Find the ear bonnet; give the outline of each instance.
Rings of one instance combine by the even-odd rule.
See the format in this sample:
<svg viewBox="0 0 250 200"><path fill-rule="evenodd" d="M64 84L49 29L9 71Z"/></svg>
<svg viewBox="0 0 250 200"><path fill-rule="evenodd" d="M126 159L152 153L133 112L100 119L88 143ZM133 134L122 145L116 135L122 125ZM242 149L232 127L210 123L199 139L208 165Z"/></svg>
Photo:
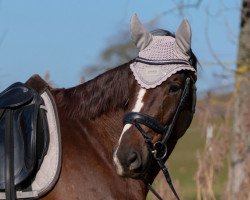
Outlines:
<svg viewBox="0 0 250 200"><path fill-rule="evenodd" d="M139 55L135 60L130 66L137 81L141 86L147 89L155 87L159 85L172 75L181 70L186 70L195 71L194 67L190 66L191 42L191 31L190 26L187 20L184 18L176 33L175 38L171 36L162 36L154 35L147 31L140 22L137 16L135 14L131 20L131 33L132 39L135 44L139 50Z"/></svg>

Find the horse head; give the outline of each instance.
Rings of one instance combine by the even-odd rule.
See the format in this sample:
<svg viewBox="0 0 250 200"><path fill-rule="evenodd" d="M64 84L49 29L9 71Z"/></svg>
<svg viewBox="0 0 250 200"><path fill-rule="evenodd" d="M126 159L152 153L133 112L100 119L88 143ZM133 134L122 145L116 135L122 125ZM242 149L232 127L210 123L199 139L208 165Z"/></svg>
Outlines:
<svg viewBox="0 0 250 200"><path fill-rule="evenodd" d="M197 61L191 49L191 30L188 21L184 19L176 32L175 36L169 32L164 30L157 30L149 33L143 26L135 14L131 21L131 29L132 39L139 50L139 56L131 63L130 67L137 82L140 86L135 104L131 108L124 116L124 126L114 153L113 158L118 174L123 176L141 179L152 182L159 171L159 168L153 158L155 153L165 161L171 153L178 139L183 136L190 124L193 117L196 98L196 91L195 87L196 75L196 67ZM155 148L159 152L152 152Z"/></svg>

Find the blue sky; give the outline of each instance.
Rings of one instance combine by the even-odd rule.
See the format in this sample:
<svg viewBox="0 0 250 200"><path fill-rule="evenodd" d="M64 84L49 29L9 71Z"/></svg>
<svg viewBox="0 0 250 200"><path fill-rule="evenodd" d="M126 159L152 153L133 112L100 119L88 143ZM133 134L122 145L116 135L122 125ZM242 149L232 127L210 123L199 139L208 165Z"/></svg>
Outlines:
<svg viewBox="0 0 250 200"><path fill-rule="evenodd" d="M37 73L43 76L49 72L54 83L57 87L70 87L79 84L80 76L85 66L98 63L99 55L104 48L111 42L113 37L121 30L129 30L129 24L131 16L135 13L137 13L141 21L146 24L156 16L176 7L176 3L181 2L194 3L197 1L169 0L111 0L107 1L95 0L10 0L2 0L0 4L0 90L2 90L10 84L17 81L25 81L33 74ZM159 20L156 28L162 28L175 32L183 16L187 18L191 25L193 34L192 43L194 52L202 64L202 68L198 72L199 76L198 89L200 91L232 83L233 79L233 74L226 69L226 71L216 63L216 58L211 54L214 54L231 69L234 69L237 53L237 44L239 29L239 17L241 2L240 0L202 0L199 8L191 8L185 11L181 15L176 9L169 14L162 16ZM225 74L232 77L229 79L223 79L213 74Z"/></svg>

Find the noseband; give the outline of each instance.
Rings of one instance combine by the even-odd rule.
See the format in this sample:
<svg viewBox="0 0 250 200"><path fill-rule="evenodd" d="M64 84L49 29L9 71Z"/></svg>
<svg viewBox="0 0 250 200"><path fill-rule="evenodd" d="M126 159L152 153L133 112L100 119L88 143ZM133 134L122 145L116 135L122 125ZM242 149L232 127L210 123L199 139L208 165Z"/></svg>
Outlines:
<svg viewBox="0 0 250 200"><path fill-rule="evenodd" d="M175 113L170 123L163 125L156 119L146 114L138 112L130 112L125 115L123 121L124 125L127 124L131 124L135 126L140 132L144 138L149 150L153 155L154 158L157 162L160 168L164 174L167 181L176 198L179 199L179 198L174 188L167 168L164 164L164 159L167 154L167 147L166 145L168 140L171 135L177 120L187 101L187 99L190 93L191 78L188 77L185 82L185 86L177 108ZM162 135L161 140L154 143L152 141L154 138L142 129L141 124L146 126L158 134ZM148 189L151 190L158 199L162 199L156 191L152 187L149 183L148 185ZM195 98L193 93L192 111L194 114L195 104ZM195 88L192 92L195 93Z"/></svg>

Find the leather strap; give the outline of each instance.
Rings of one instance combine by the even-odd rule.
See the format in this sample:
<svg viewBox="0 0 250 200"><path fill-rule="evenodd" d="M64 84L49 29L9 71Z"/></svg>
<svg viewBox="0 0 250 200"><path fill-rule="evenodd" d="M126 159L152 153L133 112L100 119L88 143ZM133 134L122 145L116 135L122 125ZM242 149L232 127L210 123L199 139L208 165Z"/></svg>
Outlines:
<svg viewBox="0 0 250 200"><path fill-rule="evenodd" d="M190 92L191 77L190 79L189 76L186 80L184 88L178 105L176 111L170 124L168 124L162 125L159 121L152 117L143 113L133 112L127 113L124 117L123 121L124 125L127 124L133 124L140 131L144 138L149 150L154 156L154 157L163 173L169 186L174 194L177 200L179 200L179 197L173 185L167 168L164 164L163 160L167 153L167 149L166 144L169 138L172 133L173 128L175 125L181 111L182 111ZM160 134L162 134L163 139L159 141L154 144L152 142L152 137L144 131L140 125L141 123L156 132ZM154 190L150 184L148 184L148 188L159 200L163 200L155 190ZM195 103L193 98L192 109L191 107L193 113L194 111Z"/></svg>
<svg viewBox="0 0 250 200"><path fill-rule="evenodd" d="M162 126L162 125L159 121L152 117L146 114L138 112L130 112L126 114L123 119L123 124L131 124L136 125L138 122L138 124L142 124L148 127L154 131L160 134L163 134L165 130L164 126Z"/></svg>
<svg viewBox="0 0 250 200"><path fill-rule="evenodd" d="M6 110L6 122L5 141L5 177L6 199L9 200L15 200L16 198L15 188L14 183L14 142L12 126L12 118L13 112L10 108L10 110Z"/></svg>
<svg viewBox="0 0 250 200"><path fill-rule="evenodd" d="M164 164L163 160L162 159L158 159L160 160L157 160L158 164L160 167L162 171L169 186L175 196L177 200L181 200L180 199L174 187L169 173L167 168Z"/></svg>
<svg viewBox="0 0 250 200"><path fill-rule="evenodd" d="M155 190L151 185L152 184L148 184L147 187L155 196L158 200L163 200L161 197Z"/></svg>
<svg viewBox="0 0 250 200"><path fill-rule="evenodd" d="M172 133L172 131L175 125L176 121L178 118L181 111L182 111L186 101L189 94L190 88L191 79L187 77L184 89L180 100L177 108L173 118L170 124L167 128L166 133L165 131L164 136L161 142L164 144L166 144L167 141Z"/></svg>

